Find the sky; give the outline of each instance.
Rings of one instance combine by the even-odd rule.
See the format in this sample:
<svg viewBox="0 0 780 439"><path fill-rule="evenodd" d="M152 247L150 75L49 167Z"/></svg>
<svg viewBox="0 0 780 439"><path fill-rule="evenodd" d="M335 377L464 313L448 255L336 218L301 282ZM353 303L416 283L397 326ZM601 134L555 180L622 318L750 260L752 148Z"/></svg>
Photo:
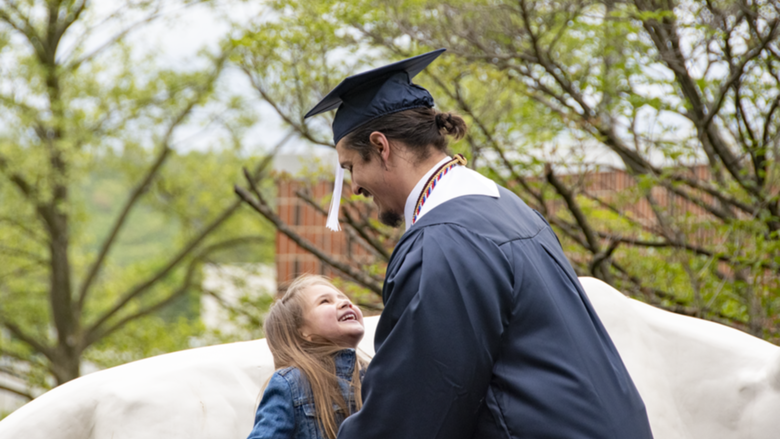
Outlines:
<svg viewBox="0 0 780 439"><path fill-rule="evenodd" d="M198 53L205 48L211 51L217 51L219 42L231 32L231 24L245 25L249 22L264 19L262 1L218 0L209 5L198 5L167 10L163 17L130 34L128 40L140 54L157 53L156 59L165 67L188 69L198 62ZM245 141L249 153L259 153L276 145L288 134L289 130L268 104L264 104L259 98L255 99L256 93L243 74L234 69L227 68L221 79L221 86L229 92L249 97L260 116L260 120L247 135ZM178 150L205 149L214 144L215 131L211 127L187 126L180 130L175 138L179 142L176 146ZM282 152L290 153L302 152L330 156L333 152L324 147L312 147L294 137L284 145ZM92 3L97 15L108 15L126 0L100 0ZM133 17L124 18L125 23L116 22L101 35L96 35L91 45L97 46L110 34L115 34L124 24L133 22Z"/></svg>
<svg viewBox="0 0 780 439"><path fill-rule="evenodd" d="M198 62L198 53L204 49L217 50L218 43L227 36L233 23L241 25L269 16L263 13L263 0L212 0L209 5L199 4L187 7L171 7L164 12L163 17L129 34L128 41L138 53L157 53L157 62L166 67L189 69ZM242 73L229 69L221 77L221 85L231 93L248 97L260 115L260 120L247 135L244 141L248 153L254 154L259 153L277 144L289 130L271 108L260 100ZM218 133L214 127L203 127L190 124L177 132L175 148L182 151L206 149L214 145ZM87 47L98 47L109 37L139 18L123 13L118 20L111 21L87 41ZM136 2L140 0L93 0L90 4L94 18L109 15L127 2ZM308 146L301 140L293 137L285 148L285 152L321 153L330 154L329 148ZM586 149L590 161L620 166L616 156L603 148ZM558 157L550 157L553 161L564 162L568 154L566 139L555 139L562 147L557 150ZM185 0L161 0L164 4L171 5L177 4ZM71 35L79 35L78 29L74 30ZM649 123L655 122L647 117ZM66 49L68 41L64 41Z"/></svg>

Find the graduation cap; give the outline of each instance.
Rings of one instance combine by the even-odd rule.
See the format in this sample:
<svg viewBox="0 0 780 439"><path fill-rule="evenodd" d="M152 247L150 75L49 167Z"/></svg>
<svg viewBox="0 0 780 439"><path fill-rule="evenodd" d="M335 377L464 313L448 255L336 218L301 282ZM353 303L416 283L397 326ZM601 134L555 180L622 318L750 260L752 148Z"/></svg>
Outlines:
<svg viewBox="0 0 780 439"><path fill-rule="evenodd" d="M443 48L400 61L346 78L328 94L303 117L307 118L330 110L337 109L333 124L334 144L363 124L380 117L397 112L420 107L433 107L435 101L427 90L411 82L412 78L425 68L447 49ZM343 178L343 170L337 162L334 191L326 227L335 231L340 230L338 223L338 214Z"/></svg>

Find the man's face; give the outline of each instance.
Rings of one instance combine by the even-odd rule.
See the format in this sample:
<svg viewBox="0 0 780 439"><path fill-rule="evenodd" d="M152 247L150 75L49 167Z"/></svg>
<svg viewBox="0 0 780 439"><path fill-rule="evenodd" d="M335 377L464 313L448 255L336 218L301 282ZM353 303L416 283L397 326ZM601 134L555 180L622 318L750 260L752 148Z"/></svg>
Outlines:
<svg viewBox="0 0 780 439"><path fill-rule="evenodd" d="M351 174L351 189L353 193L372 198L378 209L380 222L393 227L398 227L403 220L405 197L399 193L398 185L393 184L395 179L393 174L387 167L381 157L375 154L370 155L369 160L365 161L358 151L344 147L342 139L336 147L340 165Z"/></svg>

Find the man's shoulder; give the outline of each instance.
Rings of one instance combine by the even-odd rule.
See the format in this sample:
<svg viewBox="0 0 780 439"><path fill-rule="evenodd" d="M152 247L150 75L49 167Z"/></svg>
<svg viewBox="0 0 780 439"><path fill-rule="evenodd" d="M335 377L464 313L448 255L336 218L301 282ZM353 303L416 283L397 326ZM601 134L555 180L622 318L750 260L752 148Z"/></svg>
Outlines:
<svg viewBox="0 0 780 439"><path fill-rule="evenodd" d="M418 265L439 264L447 260L471 260L481 256L503 254L502 245L520 235L510 230L503 230L499 227L486 227L478 221L464 216L457 217L453 215L448 218L416 225L406 233L396 246L390 260L387 270L387 277L393 277L402 266L411 267Z"/></svg>
<svg viewBox="0 0 780 439"><path fill-rule="evenodd" d="M437 207L422 218L406 233L399 244L405 241L413 243L423 234L448 234L452 228L461 228L471 233L482 237L499 245L511 240L532 238L545 228L549 226L540 214L526 205L517 195L499 185L500 198L477 195L471 195L455 198L444 203Z"/></svg>

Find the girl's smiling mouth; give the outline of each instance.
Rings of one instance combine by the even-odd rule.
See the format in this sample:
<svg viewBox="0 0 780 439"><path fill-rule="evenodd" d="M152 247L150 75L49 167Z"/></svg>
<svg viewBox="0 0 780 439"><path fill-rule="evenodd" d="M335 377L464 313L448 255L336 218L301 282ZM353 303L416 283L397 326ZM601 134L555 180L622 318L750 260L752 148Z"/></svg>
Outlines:
<svg viewBox="0 0 780 439"><path fill-rule="evenodd" d="M352 321L357 321L357 317L355 312L353 311L348 311L338 319L339 322Z"/></svg>

